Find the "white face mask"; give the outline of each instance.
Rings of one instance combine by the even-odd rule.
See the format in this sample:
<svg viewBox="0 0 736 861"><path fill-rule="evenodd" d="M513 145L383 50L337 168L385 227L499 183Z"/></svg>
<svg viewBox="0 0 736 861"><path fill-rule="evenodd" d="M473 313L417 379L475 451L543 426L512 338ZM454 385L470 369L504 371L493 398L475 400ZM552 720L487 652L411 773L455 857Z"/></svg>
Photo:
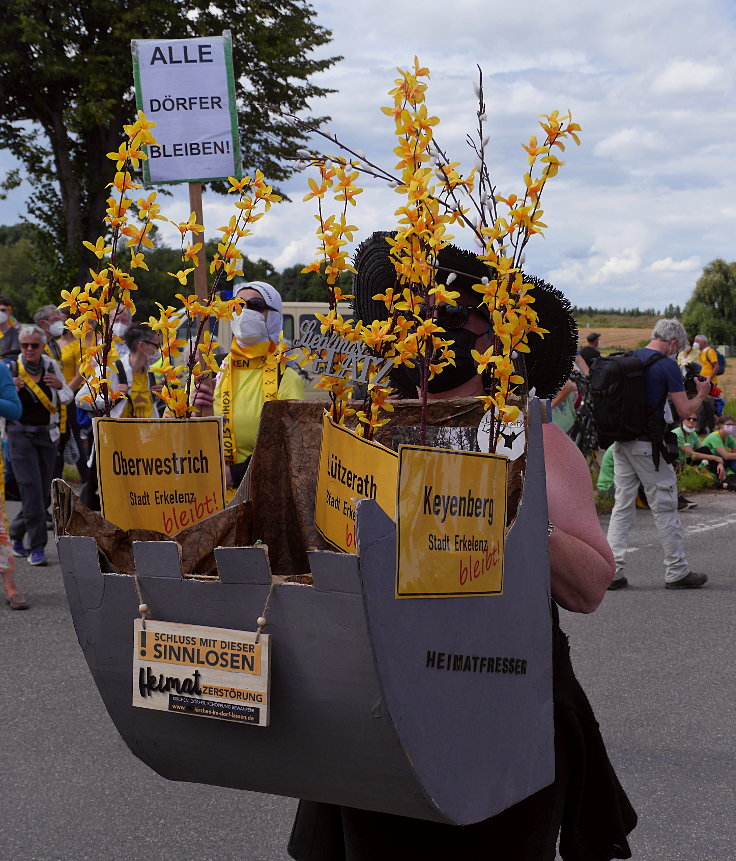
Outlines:
<svg viewBox="0 0 736 861"><path fill-rule="evenodd" d="M262 313L244 307L243 311L233 317L232 328L234 336L239 343L244 346L263 342L269 340L266 324L266 320Z"/></svg>
<svg viewBox="0 0 736 861"><path fill-rule="evenodd" d="M112 327L113 334L118 337L123 338L129 329L131 325L125 323L119 322L115 322Z"/></svg>
<svg viewBox="0 0 736 861"><path fill-rule="evenodd" d="M161 359L161 350L157 350L153 355L147 357L146 360L145 366L147 370L149 369Z"/></svg>
<svg viewBox="0 0 736 861"><path fill-rule="evenodd" d="M8 313L4 311L0 311L0 325L5 323L8 321L9 317Z"/></svg>
<svg viewBox="0 0 736 861"><path fill-rule="evenodd" d="M723 426L724 430L728 435L732 435L736 429L736 426L732 424L728 424Z"/></svg>
<svg viewBox="0 0 736 861"><path fill-rule="evenodd" d="M61 319L50 324L49 329L49 333L52 337L56 338L60 337L63 333L65 328L65 323Z"/></svg>

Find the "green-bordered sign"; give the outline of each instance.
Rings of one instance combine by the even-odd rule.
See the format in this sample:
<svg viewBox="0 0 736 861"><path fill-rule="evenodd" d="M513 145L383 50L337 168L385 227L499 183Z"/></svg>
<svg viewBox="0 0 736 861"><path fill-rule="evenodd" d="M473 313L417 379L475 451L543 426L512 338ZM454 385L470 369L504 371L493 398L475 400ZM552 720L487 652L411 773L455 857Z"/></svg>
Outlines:
<svg viewBox="0 0 736 861"><path fill-rule="evenodd" d="M158 144L148 146L148 160L143 163L146 183L196 182L242 175L232 56L232 41L228 32L221 36L163 40L131 40L137 105L156 125L154 132Z"/></svg>

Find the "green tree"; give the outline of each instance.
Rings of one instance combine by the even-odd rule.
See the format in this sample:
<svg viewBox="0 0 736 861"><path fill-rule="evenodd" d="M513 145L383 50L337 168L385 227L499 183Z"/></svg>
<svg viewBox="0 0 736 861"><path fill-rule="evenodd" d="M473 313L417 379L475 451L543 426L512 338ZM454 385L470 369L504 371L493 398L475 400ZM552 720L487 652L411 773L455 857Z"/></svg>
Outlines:
<svg viewBox="0 0 736 861"><path fill-rule="evenodd" d="M327 302L327 288L320 274L315 272L301 273L306 264L296 264L283 270L280 277L280 284L279 289L284 301L297 302ZM352 273L342 273L338 283L344 294L350 294L352 285Z"/></svg>
<svg viewBox="0 0 736 861"><path fill-rule="evenodd" d="M701 333L706 335L712 343L729 344L736 344L736 263L727 263L721 259L715 259L707 265L697 282L693 293L686 305L683 313L682 322L691 335Z"/></svg>
<svg viewBox="0 0 736 861"><path fill-rule="evenodd" d="M37 260L37 244L39 240L36 229L31 225L22 223L8 226L0 226L0 294L10 299L13 305L14 316L21 321L29 321L38 306L59 300L42 286Z"/></svg>
<svg viewBox="0 0 736 861"><path fill-rule="evenodd" d="M288 178L292 169L283 160L304 141L304 134L280 117L279 110L305 112L313 99L330 92L312 83L312 77L340 58L315 58L313 51L329 42L332 33L316 24L314 9L304 0L145 0L5 0L0 21L0 147L9 149L24 165L32 191L28 212L44 235L39 245L45 280L57 290L87 280L87 267L93 262L81 246L82 240L93 241L100 233L108 194L105 184L111 177L112 164L105 154L118 148L123 124L134 116L130 40L138 38L182 38L232 32L243 163L247 172L259 167L271 182Z"/></svg>

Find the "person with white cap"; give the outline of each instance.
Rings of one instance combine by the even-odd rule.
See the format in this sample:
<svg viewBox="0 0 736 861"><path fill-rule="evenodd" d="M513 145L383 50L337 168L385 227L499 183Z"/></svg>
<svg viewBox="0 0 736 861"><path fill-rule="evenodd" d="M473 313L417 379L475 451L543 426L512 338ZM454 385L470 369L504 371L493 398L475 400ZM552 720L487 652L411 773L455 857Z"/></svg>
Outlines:
<svg viewBox="0 0 736 861"><path fill-rule="evenodd" d="M276 289L261 280L245 283L237 292L235 297L243 301L242 309L232 319L233 338L229 354L224 360L213 391L203 386L198 387L194 402L202 415L222 415L224 421L223 440L228 486L239 486L253 450L263 405L268 400L304 399L304 384L298 373L288 367L282 371L275 355L283 323L281 297Z"/></svg>

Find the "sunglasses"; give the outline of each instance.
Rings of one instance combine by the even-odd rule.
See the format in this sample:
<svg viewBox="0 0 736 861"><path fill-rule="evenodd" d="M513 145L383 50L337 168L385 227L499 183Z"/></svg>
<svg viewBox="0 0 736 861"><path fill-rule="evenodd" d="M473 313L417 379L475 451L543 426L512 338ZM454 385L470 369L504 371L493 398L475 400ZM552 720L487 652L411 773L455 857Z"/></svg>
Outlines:
<svg viewBox="0 0 736 861"><path fill-rule="evenodd" d="M20 349L39 349L43 346L39 343L19 343Z"/></svg>
<svg viewBox="0 0 736 861"><path fill-rule="evenodd" d="M276 310L268 305L264 299L260 297L255 297L243 300L242 299L245 308L262 313L268 310Z"/></svg>
<svg viewBox="0 0 736 861"><path fill-rule="evenodd" d="M482 314L482 311L478 307L459 304L455 305L444 304L430 305L422 302L418 307L418 312L423 318L427 319L432 318L438 325L447 330L460 330L466 325L469 319L471 311L475 311Z"/></svg>
<svg viewBox="0 0 736 861"><path fill-rule="evenodd" d="M697 417L687 417L689 418L685 418L684 421L689 422L695 422L697 421Z"/></svg>

